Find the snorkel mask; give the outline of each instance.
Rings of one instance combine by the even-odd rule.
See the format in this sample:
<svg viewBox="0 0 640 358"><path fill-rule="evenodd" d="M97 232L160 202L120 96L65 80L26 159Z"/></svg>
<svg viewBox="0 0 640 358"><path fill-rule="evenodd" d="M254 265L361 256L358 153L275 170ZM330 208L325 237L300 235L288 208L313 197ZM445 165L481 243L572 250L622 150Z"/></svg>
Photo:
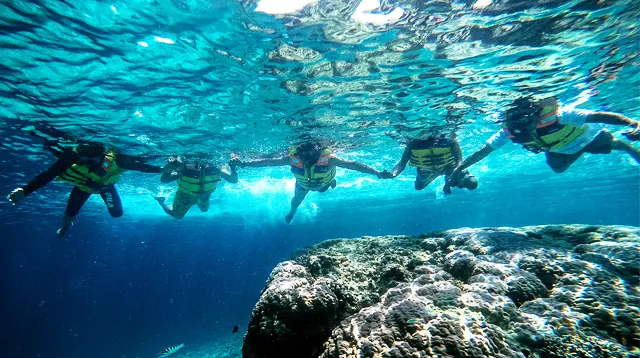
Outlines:
<svg viewBox="0 0 640 358"><path fill-rule="evenodd" d="M316 164L319 160L321 156L322 152L321 148L317 144L309 143L305 143L300 145L297 149L299 156L305 166L310 167Z"/></svg>
<svg viewBox="0 0 640 358"><path fill-rule="evenodd" d="M85 164L100 164L104 157L106 150L103 144L94 142L86 142L78 145L75 150L78 154L79 158L79 162Z"/></svg>
<svg viewBox="0 0 640 358"><path fill-rule="evenodd" d="M542 109L539 103L535 102L530 98L521 98L513 102L512 107L505 112L503 122L505 122L510 132L515 135L526 133L528 133L535 130L539 120Z"/></svg>

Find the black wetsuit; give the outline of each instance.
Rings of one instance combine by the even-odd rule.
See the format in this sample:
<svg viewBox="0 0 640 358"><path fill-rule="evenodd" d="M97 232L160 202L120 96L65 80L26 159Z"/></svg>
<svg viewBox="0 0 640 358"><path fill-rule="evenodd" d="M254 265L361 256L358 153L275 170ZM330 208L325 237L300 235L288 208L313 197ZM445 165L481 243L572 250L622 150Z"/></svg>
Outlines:
<svg viewBox="0 0 640 358"><path fill-rule="evenodd" d="M74 164L78 164L79 160L78 154L70 150L64 151L51 150L58 159L52 166L45 171L41 173L28 183L23 189L26 196L39 189L63 173ZM112 217L119 217L123 215L122 203L115 184L100 186L98 192L107 206L108 211ZM162 168L151 165L145 163L137 157L121 154L115 154L115 163L122 169L150 173L160 173ZM72 217L76 216L85 202L92 194L74 186L69 198L65 212L66 215Z"/></svg>

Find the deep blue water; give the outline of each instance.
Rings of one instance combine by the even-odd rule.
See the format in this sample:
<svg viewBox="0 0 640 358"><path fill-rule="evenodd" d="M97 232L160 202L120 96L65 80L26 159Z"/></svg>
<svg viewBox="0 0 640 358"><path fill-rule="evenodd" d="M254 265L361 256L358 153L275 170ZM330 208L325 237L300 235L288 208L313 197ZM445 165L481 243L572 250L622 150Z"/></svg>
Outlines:
<svg viewBox="0 0 640 358"><path fill-rule="evenodd" d="M506 104L521 95L556 96L563 103L581 108L619 112L640 119L639 32L640 3L636 1L385 1L369 15L383 15L402 8L403 18L381 25L357 16L359 1L320 0L295 9L274 9L270 0L17 1L0 1L0 193L2 197L48 167L55 159L42 149L43 139L28 135L31 127L46 125L79 140L95 140L163 166L167 155L205 153L222 165L234 153L245 159L273 156L305 138L327 141L339 157L357 160L380 169L391 169L401 156L404 142L421 136L425 130L456 131L465 157L479 148L499 127L494 121ZM572 223L640 226L640 173L638 164L624 154L586 155L560 176L546 167L544 159L510 144L470 169L481 185L476 191L454 190L452 197L442 194L442 177L420 193L413 190L414 168L409 168L397 179L385 181L338 169L338 187L324 194L310 193L290 226L283 222L295 184L288 168L239 169L239 184L225 184L214 193L208 214L193 208L182 222L167 217L152 197L172 197L176 184L162 184L154 174L125 173L118 187L124 203L125 217L110 219L98 197L89 199L64 241L55 237L71 186L54 181L15 207L0 201L0 271L4 280L0 304L2 356L14 358L153 357L165 346L188 343L176 358L211 342L228 340L234 325L242 327L232 342L239 358L241 332L272 268L296 249L328 239L392 234L409 235L461 227L510 226ZM618 137L623 127L609 127Z"/></svg>
<svg viewBox="0 0 640 358"><path fill-rule="evenodd" d="M77 224L69 242L57 241L39 231L11 229L13 236L23 238L18 242L3 241L3 274L10 279L5 282L10 295L4 295L2 304L4 343L10 356L30 357L79 356L106 357L121 356L151 356L166 345L184 342L191 344L204 343L229 334L234 324L244 324L264 282L269 267L282 258L277 255L287 246L279 242L265 241L260 235L252 236L241 228L226 227L218 230L208 226L181 227L172 223L153 225L143 232L138 232L130 225L116 226L100 219L97 223Z"/></svg>

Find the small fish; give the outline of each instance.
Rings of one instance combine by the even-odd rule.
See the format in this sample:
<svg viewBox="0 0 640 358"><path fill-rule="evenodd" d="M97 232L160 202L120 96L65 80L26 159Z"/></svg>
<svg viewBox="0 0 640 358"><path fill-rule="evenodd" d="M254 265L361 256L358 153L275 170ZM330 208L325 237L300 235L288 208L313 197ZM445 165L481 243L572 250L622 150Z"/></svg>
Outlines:
<svg viewBox="0 0 640 358"><path fill-rule="evenodd" d="M170 346L161 351L158 355L158 358L166 357L175 353L179 350L185 346L184 342L183 344L178 345L174 346Z"/></svg>
<svg viewBox="0 0 640 358"><path fill-rule="evenodd" d="M239 327L236 325L235 324L232 330L232 334L238 332Z"/></svg>

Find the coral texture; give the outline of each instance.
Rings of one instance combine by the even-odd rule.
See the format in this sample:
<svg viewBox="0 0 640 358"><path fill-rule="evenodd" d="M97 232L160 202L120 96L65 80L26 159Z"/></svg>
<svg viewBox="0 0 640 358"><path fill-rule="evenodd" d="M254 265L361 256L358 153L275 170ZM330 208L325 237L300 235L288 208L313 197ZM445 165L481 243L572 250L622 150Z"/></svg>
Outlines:
<svg viewBox="0 0 640 358"><path fill-rule="evenodd" d="M530 357L617 357L636 356L640 345L639 277L640 269L640 229L616 226L563 225L511 228L457 229L418 236L365 237L358 239L331 240L299 251L274 269L254 310L243 345L243 358L317 358Z"/></svg>

